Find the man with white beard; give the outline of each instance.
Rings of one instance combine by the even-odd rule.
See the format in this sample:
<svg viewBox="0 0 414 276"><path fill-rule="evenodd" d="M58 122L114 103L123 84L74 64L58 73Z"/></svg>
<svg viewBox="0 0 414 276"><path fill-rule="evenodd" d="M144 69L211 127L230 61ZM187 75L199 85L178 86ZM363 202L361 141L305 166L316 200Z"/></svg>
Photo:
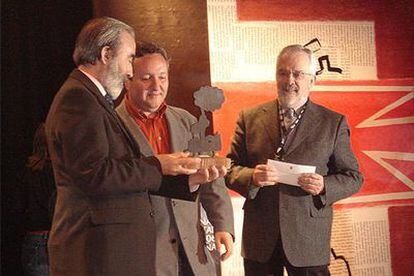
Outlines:
<svg viewBox="0 0 414 276"><path fill-rule="evenodd" d="M76 67L55 96L46 121L46 134L57 187L57 199L48 248L50 257L50 270L52 275L155 275L155 228L153 207L148 193L188 200L195 200L196 194L191 192L204 183L223 176L219 173L207 175L206 170L195 170L200 164L200 159L188 157L186 153L163 154L147 157L143 156L138 146L113 109L113 102L120 94L125 80L132 77L132 65L136 48L134 31L129 25L115 19L105 17L89 20L78 35L73 56Z"/></svg>
<svg viewBox="0 0 414 276"><path fill-rule="evenodd" d="M345 116L314 103L310 98L310 90L315 81L316 70L315 59L311 51L299 45L290 45L281 50L277 60L276 69L277 99L241 112L228 156L233 162L227 178L227 186L245 197L242 251L246 276L275 275L282 276L284 267L290 276L330 276L328 266L330 259L330 244L333 208L333 203L350 196L360 189L363 179L350 144L350 133L348 124ZM283 162L315 166L317 172L301 174L296 187L280 182L278 169L266 163L268 159L275 159Z"/></svg>

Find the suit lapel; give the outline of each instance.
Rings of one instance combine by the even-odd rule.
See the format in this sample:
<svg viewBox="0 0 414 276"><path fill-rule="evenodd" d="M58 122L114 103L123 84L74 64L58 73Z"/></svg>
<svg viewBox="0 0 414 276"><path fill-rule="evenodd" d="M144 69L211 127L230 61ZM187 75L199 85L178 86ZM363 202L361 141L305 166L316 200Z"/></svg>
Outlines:
<svg viewBox="0 0 414 276"><path fill-rule="evenodd" d="M181 151L186 150L188 146L185 134L188 132L184 125L181 121L172 111L170 107L167 107L166 111L165 113L169 130L171 142L171 148L172 152L177 152Z"/></svg>
<svg viewBox="0 0 414 276"><path fill-rule="evenodd" d="M100 105L109 113L113 116L116 116L113 109L106 100L94 83L85 75L79 70L75 69L70 76L78 80L83 83L88 90L96 97Z"/></svg>
<svg viewBox="0 0 414 276"><path fill-rule="evenodd" d="M291 144L288 148L286 152L285 157L294 151L302 142L305 139L314 132L322 121L317 110L317 106L310 101L309 101L305 112L303 117L301 121L297 127L295 135L293 140Z"/></svg>
<svg viewBox="0 0 414 276"><path fill-rule="evenodd" d="M95 96L98 102L114 120L118 125L121 130L124 134L132 148L135 153L139 153L140 151L139 147L137 147L137 143L134 142L131 135L120 120L114 109L110 105L106 100L94 83L85 75L79 70L75 68L70 76L80 81L86 87L89 92Z"/></svg>
<svg viewBox="0 0 414 276"><path fill-rule="evenodd" d="M116 110L119 116L131 134L135 142L139 145L141 152L144 156L152 156L155 154L154 153L146 137L138 125L134 120L129 114L127 110L125 105L125 101L122 101L120 105L118 106Z"/></svg>
<svg viewBox="0 0 414 276"><path fill-rule="evenodd" d="M278 111L277 103L278 102L274 101L270 104L262 107L262 111L259 115L259 118L260 122L268 135L268 142L275 146L273 146L275 151L280 142L280 132L279 123L278 116L279 118Z"/></svg>

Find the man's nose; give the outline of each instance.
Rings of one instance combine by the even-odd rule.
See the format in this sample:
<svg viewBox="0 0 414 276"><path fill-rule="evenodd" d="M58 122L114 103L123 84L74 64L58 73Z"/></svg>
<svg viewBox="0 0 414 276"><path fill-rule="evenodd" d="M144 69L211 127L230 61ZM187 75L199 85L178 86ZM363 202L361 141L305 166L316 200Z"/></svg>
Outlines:
<svg viewBox="0 0 414 276"><path fill-rule="evenodd" d="M159 78L155 77L152 80L152 89L157 91L159 90L161 85L161 80L160 82Z"/></svg>
<svg viewBox="0 0 414 276"><path fill-rule="evenodd" d="M293 73L291 70L288 75L288 80L289 84L294 84L295 82L295 76L294 78Z"/></svg>
<svg viewBox="0 0 414 276"><path fill-rule="evenodd" d="M133 70L132 66L129 66L126 74L128 79L131 79L133 76Z"/></svg>

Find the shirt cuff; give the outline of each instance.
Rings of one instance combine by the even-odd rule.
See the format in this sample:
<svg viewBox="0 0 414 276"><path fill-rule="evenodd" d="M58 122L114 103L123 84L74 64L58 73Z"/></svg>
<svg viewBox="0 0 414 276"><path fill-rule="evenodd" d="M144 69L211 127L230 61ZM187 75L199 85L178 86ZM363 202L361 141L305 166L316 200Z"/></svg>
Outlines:
<svg viewBox="0 0 414 276"><path fill-rule="evenodd" d="M187 184L189 185L189 189L191 193L195 192L199 189L200 185L193 185Z"/></svg>

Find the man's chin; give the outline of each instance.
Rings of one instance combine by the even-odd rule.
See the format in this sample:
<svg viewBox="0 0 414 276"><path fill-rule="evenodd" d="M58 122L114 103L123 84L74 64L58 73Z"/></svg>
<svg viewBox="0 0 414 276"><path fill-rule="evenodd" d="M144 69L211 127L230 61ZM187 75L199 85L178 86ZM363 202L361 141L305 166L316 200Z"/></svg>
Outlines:
<svg viewBox="0 0 414 276"><path fill-rule="evenodd" d="M285 107L289 108L290 107L297 101L297 99L295 95L288 95L284 94L283 96L279 96L279 100L282 106Z"/></svg>
<svg viewBox="0 0 414 276"><path fill-rule="evenodd" d="M111 96L113 100L116 100L120 95L122 91L123 87L119 88L114 88L106 90L108 91L108 92Z"/></svg>

